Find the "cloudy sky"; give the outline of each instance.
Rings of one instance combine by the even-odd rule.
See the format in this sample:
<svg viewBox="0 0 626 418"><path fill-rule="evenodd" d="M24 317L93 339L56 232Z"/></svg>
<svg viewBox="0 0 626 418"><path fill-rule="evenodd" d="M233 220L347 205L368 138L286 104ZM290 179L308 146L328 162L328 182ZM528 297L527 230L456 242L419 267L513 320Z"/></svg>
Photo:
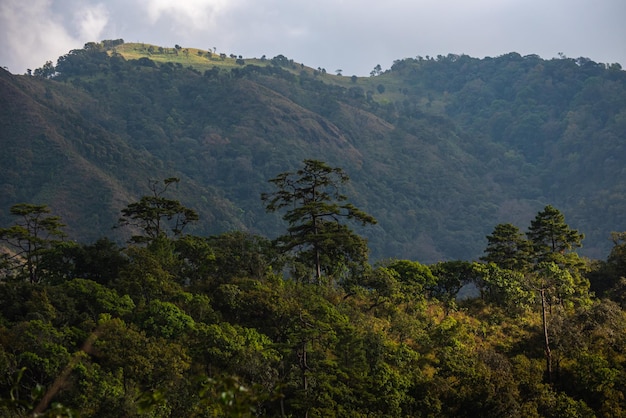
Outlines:
<svg viewBox="0 0 626 418"><path fill-rule="evenodd" d="M16 74L40 67L48 60L55 62L58 57L91 41L122 38L127 42L141 42L170 47L178 45L241 55L247 58L282 54L295 61L331 72L341 69L344 75L366 76L378 63L386 70L397 59L430 55L465 54L475 57L496 56L511 52L538 55L546 59L557 57L560 52L571 58L584 57L603 63L619 63L626 69L626 0L299 0L0 0L0 66Z"/></svg>

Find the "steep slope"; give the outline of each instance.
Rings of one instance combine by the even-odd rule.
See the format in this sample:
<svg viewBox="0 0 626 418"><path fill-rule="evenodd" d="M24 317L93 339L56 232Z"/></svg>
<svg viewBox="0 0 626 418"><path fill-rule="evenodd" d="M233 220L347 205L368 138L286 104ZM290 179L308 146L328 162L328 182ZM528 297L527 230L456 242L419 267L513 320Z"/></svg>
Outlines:
<svg viewBox="0 0 626 418"><path fill-rule="evenodd" d="M618 64L608 65L596 63L585 58L543 60L533 55L523 57L512 53L497 58L475 59L465 56L439 57L437 61L420 59L402 61L395 64L391 72L408 86L407 101L421 107L437 108L454 121L458 128L476 140L493 145L481 155L508 200L502 202L501 207L520 208L520 199L550 203L563 209L572 224L587 235L585 243L587 254L603 258L608 246L608 233L613 230L620 231L626 229L626 219L622 211L626 204L626 192L623 173L626 160L626 74ZM498 216L504 222L517 221L514 217Z"/></svg>
<svg viewBox="0 0 626 418"><path fill-rule="evenodd" d="M8 206L20 201L47 202L70 226L71 236L85 241L109 234L121 207L148 192L147 181L176 175L183 179L175 197L201 213L201 223L191 232L209 234L240 228L272 237L285 231L279 216L266 214L258 196L271 188L267 181L279 173L296 168L303 158L317 158L344 169L351 177L349 199L377 218L380 224L363 232L369 239L374 257L412 258L425 262L478 258L495 224L510 221L525 229L530 219L548 203L562 210L571 226L587 234L585 249L590 256L604 257L608 251L610 230L626 230L624 163L626 159L626 72L582 60L545 60L515 54L484 60L455 56L397 61L390 71L375 77L357 79L328 75L281 57L249 64L204 59L202 66L184 56L171 63L162 55L160 64L150 59L149 47L127 47L134 59L127 59L115 49L90 44L59 59L56 76L50 80L1 73L0 142L7 151L0 156L4 169L0 175L2 222L7 223Z"/></svg>
<svg viewBox="0 0 626 418"><path fill-rule="evenodd" d="M10 205L21 202L47 203L68 225L67 232L74 239L92 241L104 235L122 237L119 232L111 231L119 216L119 210L142 194L147 193L150 179L163 179L171 172L157 159L144 150L133 149L120 137L104 128L89 116L99 113L97 101L73 87L57 83L42 83L38 80L13 76L1 69L0 75L0 141L3 149L0 159L3 168L0 176L2 224L11 222L8 215ZM234 215L235 211L230 203L225 201L206 189L196 186L189 179L177 193L181 198L188 193L197 193L213 204L209 210L205 207L199 209L205 217L219 218L235 227L241 226Z"/></svg>

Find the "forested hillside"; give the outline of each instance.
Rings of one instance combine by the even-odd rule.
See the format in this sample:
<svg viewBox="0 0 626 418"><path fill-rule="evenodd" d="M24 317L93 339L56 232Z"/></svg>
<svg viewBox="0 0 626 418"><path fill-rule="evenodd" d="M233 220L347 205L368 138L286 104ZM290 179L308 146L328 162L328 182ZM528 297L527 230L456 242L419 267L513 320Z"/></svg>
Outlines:
<svg viewBox="0 0 626 418"><path fill-rule="evenodd" d="M196 213L168 195L180 180L172 177L152 184L147 194L122 209L118 226L130 230L131 239L123 248L105 237L91 244L80 244L65 235L63 220L44 205L20 204L11 207L11 225L0 229L0 239L11 251L0 256L0 416L5 417L267 417L626 417L626 292L626 233L613 234L614 245L607 260L590 263L577 254L583 235L567 223L564 214L549 204L535 215L524 234L514 224L494 224L480 262L457 260L429 264L397 258L370 266L364 240L347 223L353 218L370 227L376 221L335 190L348 185L341 169L308 159L298 171L279 173L272 179L273 191L263 197L268 208L280 211L286 222L277 241L239 231L210 236L185 234L188 224L199 220ZM475 296L460 298L461 290L471 285Z"/></svg>
<svg viewBox="0 0 626 418"><path fill-rule="evenodd" d="M108 41L86 45L35 71L33 76L14 76L0 69L0 165L0 224L7 224L10 206L22 202L44 203L64 218L74 239L87 243L105 235L124 242L119 230L111 231L123 206L140 196L151 180L176 176L182 180L175 196L199 212L201 220L192 232L207 235L233 230L245 230L274 238L281 226L279 216L266 213L259 199L273 174L294 168L305 158L319 159L343 168L352 180L348 196L379 221L376 227L364 231L375 259L399 257L428 262L479 257L492 225L503 222L524 225L547 203L566 211L572 224L586 234L582 253L602 260L610 250L609 232L626 230L626 175L626 73L617 65L608 66L580 58L543 59L515 54L482 59L454 55L397 60L388 71L374 70L369 78L329 75L323 68L313 69L284 57L249 59L198 50Z"/></svg>
<svg viewBox="0 0 626 418"><path fill-rule="evenodd" d="M252 417L626 417L626 74L619 66L563 57L551 60L515 54L482 59L454 55L398 60L387 72L376 67L367 78L332 75L282 57L252 59L181 47L169 48L115 41L88 44L24 76L0 72L0 417Z"/></svg>

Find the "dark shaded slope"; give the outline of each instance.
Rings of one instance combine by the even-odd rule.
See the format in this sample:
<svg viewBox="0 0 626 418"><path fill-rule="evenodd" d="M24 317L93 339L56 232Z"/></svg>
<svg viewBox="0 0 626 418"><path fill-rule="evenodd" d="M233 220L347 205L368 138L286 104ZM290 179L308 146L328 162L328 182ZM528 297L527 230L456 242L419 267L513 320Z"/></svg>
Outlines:
<svg viewBox="0 0 626 418"><path fill-rule="evenodd" d="M601 259L609 250L609 231L626 229L624 165L626 161L626 78L623 71L582 60L546 60L514 54L480 60L462 56L397 61L390 71L374 78L350 79L321 74L286 60L202 72L176 64L157 64L146 58L133 62L94 49L73 51L61 60L56 81L2 75L2 145L9 151L3 155L2 206L5 210L15 201L38 201L52 204L81 240L109 234L108 224L117 218L119 208L147 191L147 180L175 176L183 178L175 197L201 213L201 223L193 232L207 234L242 228L274 238L286 228L278 215L266 215L258 196L271 187L266 181L283 171L295 169L304 158L317 158L344 169L353 180L347 193L353 202L377 218L380 224L366 231L375 258L396 257L432 262L444 259L470 259L479 257L495 224L513 222L522 229L548 203L560 208L571 225L587 235L584 251Z"/></svg>
<svg viewBox="0 0 626 418"><path fill-rule="evenodd" d="M150 179L160 179L179 173L144 150L134 149L118 135L102 126L103 122L111 119L109 115L103 114L97 101L69 86L53 82L13 76L3 71L0 80L0 141L2 145L0 183L2 190L1 207L3 224L9 223L8 208L18 202L32 202L49 204L55 214L60 215L68 226L67 231L72 238L84 241L92 241L104 235L117 235L111 229L118 219L120 209L147 192ZM212 205L198 209L206 220L220 219L222 226L229 225L233 229L241 226L230 203L222 201L215 192L187 180L174 194L184 202L189 195L200 196Z"/></svg>
<svg viewBox="0 0 626 418"><path fill-rule="evenodd" d="M395 64L392 71L407 87L407 102L420 109L430 108L448 115L467 136L490 145L479 156L489 165L493 178L506 198L501 207L511 207L514 211L529 206L535 211L542 205L550 203L562 209L572 224L586 234L584 252L594 257L603 258L609 250L609 231L626 229L626 189L623 172L626 161L626 74L617 65L607 66L584 58L543 60L533 55L523 57L513 53L499 57L482 59L451 55L434 60L405 60ZM518 223L522 227L528 226L513 215L501 221ZM430 97L430 101L424 103L423 97ZM405 106L405 110L412 112L410 106Z"/></svg>

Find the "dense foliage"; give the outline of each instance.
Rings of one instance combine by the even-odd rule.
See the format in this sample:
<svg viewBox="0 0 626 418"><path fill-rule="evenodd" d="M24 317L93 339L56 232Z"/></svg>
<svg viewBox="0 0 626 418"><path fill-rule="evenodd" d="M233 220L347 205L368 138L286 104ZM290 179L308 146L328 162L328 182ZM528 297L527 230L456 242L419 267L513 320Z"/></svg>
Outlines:
<svg viewBox="0 0 626 418"><path fill-rule="evenodd" d="M250 59L186 48L165 48L116 40L88 44L59 58L56 64L48 63L33 76L14 76L0 69L0 222L9 224L9 207L21 202L46 203L67 222L69 235L85 244L109 234L123 206L138 198L152 179L181 178L173 196L193 207L204 222L189 226L188 232L210 236L238 229L274 238L281 225L280 214L266 215L257 195L272 190L266 181L281 172L295 170L304 158L323 160L348 171L353 181L346 194L361 208L379 221L376 227L361 231L367 238L374 258L400 257L432 263L442 260L479 258L493 224L511 222L524 225L549 202L567 212L571 223L587 233L583 254L602 259L610 249L609 232L626 226L624 164L626 160L626 73L617 65L605 65L582 58L544 59L514 53L484 60L455 55L397 60L389 70L375 69L370 77L340 77L296 63L285 57ZM112 238L121 243L130 237L118 230Z"/></svg>
<svg viewBox="0 0 626 418"><path fill-rule="evenodd" d="M525 234L511 224L497 225L488 240L484 263L456 260L428 265L405 259L391 259L369 267L366 259L343 280L332 280L333 269L323 269L325 279L312 283L295 279L284 267L296 264L315 272L315 262L274 241L240 231L210 236L156 233L122 247L104 237L89 245L60 240L63 224L46 206L21 204L13 209L13 225L0 230L0 238L12 241L14 228L29 218L52 224L55 235L27 234L20 241L37 243L37 258L14 254L7 246L0 260L0 416L94 416L204 417L208 416L411 417L611 417L626 416L626 302L624 298L626 254L625 233L614 233L614 247L606 262L584 263L575 252L583 235L568 226L562 213L551 205L538 212ZM144 211L144 232L153 232L154 220L194 212L159 190L156 198L177 209L164 215L158 211ZM342 253L328 250L343 242L344 234L327 235L328 245L320 248L329 262L342 263ZM306 166L332 169L320 161L305 161ZM38 280L22 265L34 262ZM123 213L145 206L129 203ZM475 291L461 298L463 288Z"/></svg>

